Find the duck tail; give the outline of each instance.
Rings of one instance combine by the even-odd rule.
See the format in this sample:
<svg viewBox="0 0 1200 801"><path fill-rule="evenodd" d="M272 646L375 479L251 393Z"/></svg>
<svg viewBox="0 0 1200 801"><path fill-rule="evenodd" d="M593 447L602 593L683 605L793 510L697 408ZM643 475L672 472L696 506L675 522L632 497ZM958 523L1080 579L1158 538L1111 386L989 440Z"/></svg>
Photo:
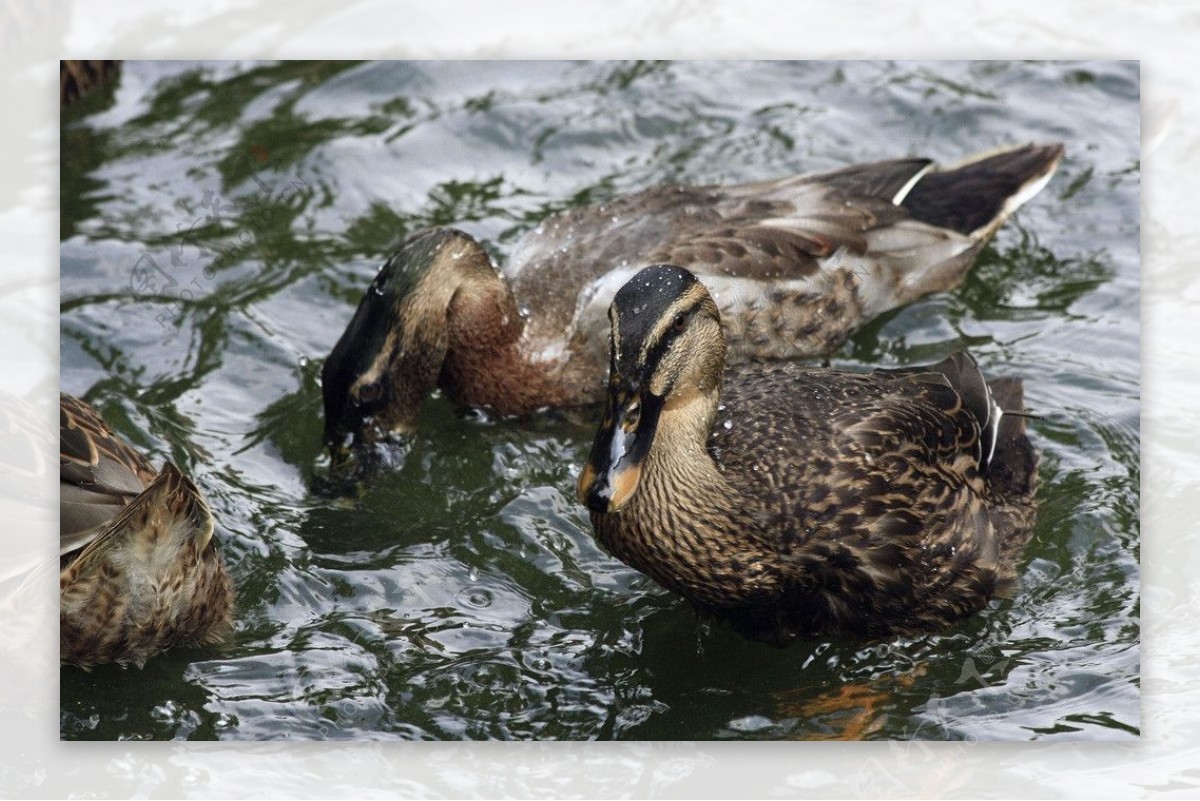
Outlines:
<svg viewBox="0 0 1200 801"><path fill-rule="evenodd" d="M1038 460L1036 451L1029 440L1026 431L1026 420L1028 416L1024 411L1023 386L1021 379L1009 377L991 379L988 385L996 406L1003 411L996 434L994 457L988 467L988 475L1002 491L1021 497L1032 496L1036 489Z"/></svg>
<svg viewBox="0 0 1200 801"><path fill-rule="evenodd" d="M1022 379L1008 377L986 380L974 357L964 351L954 353L939 363L925 367L880 369L875 372L906 376L915 381L942 384L951 388L978 423L980 435L978 444L981 469L1000 493L1013 497L1030 497L1036 488L1037 470L1037 454L1026 434L1026 419L1031 416L1024 411Z"/></svg>
<svg viewBox="0 0 1200 801"><path fill-rule="evenodd" d="M915 218L929 224L957 231L982 243L991 237L1013 212L1042 189L1053 175L1065 152L1061 143L1046 145L1029 144L985 152L956 165L927 171L898 202Z"/></svg>

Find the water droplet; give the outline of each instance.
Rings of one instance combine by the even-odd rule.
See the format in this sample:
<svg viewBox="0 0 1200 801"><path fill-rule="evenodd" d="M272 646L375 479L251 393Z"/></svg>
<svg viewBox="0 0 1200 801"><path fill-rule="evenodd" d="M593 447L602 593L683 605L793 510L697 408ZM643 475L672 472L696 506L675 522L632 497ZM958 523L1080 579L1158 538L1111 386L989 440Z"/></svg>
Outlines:
<svg viewBox="0 0 1200 801"><path fill-rule="evenodd" d="M476 567L473 566L469 568L468 575L468 579L472 582L478 581L479 576L478 571Z"/></svg>
<svg viewBox="0 0 1200 801"><path fill-rule="evenodd" d="M726 420L723 422L723 426L726 430L730 430L732 427L732 421L730 420Z"/></svg>

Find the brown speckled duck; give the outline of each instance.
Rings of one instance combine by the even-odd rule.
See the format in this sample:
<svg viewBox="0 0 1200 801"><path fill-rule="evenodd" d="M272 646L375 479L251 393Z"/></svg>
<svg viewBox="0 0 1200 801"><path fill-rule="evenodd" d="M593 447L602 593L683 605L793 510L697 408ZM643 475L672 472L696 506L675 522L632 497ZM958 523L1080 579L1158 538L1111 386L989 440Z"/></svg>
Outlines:
<svg viewBox="0 0 1200 801"><path fill-rule="evenodd" d="M927 367L864 374L805 368L794 363L747 364L725 373L726 347L717 306L700 281L677 266L657 266L644 270L617 293L611 308L611 358L607 410L579 480L579 498L589 508L597 539L613 555L751 637L778 642L814 635L876 637L937 631L1012 593L1021 552L1033 529L1037 456L1025 433L1021 382L1008 378L986 383L975 361L964 352Z"/></svg>
<svg viewBox="0 0 1200 801"><path fill-rule="evenodd" d="M412 237L384 264L326 362L322 374L327 441L336 454L412 428L425 397L437 386L455 403L507 415L585 404L603 399L608 307L618 288L649 263L676 263L703 280L721 313L730 362L826 355L865 322L888 310L957 285L987 241L1015 209L1045 186L1063 155L1062 145L1024 146L978 155L955 167L940 169L924 158L902 159L737 186L662 187L552 216L520 240L503 271L498 271L483 248L467 234L446 228Z"/></svg>
<svg viewBox="0 0 1200 801"><path fill-rule="evenodd" d="M152 656L173 645L188 643L215 643L225 638L232 628L234 590L213 537L214 525L211 511L193 483L167 461L157 474L142 455L118 437L87 403L65 393L60 396L60 488L61 492L60 621L60 660L86 667L111 662L141 666Z"/></svg>

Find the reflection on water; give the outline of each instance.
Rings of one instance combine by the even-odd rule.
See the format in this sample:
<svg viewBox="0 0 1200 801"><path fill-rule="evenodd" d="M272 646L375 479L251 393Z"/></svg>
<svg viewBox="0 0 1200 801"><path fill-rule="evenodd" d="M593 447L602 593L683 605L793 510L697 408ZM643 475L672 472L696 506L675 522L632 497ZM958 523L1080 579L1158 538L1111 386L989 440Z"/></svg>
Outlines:
<svg viewBox="0 0 1200 801"><path fill-rule="evenodd" d="M1005 738L1125 738L1138 733L1138 72L1132 64L599 63L128 64L117 90L86 97L62 122L62 384L95 404L131 441L195 475L218 516L221 545L240 590L236 640L222 650L175 650L140 671L63 669L61 729L66 739L158 738ZM523 424L461 416L442 399L426 405L419 434L369 486L347 498L326 486L317 376L374 270L397 241L427 225L459 224L504 257L517 237L551 212L662 182L744 181L912 153L950 161L982 148L1024 140L1067 142L1068 156L1051 185L1002 230L961 289L885 316L860 332L834 359L848 365L920 363L969 346L989 373L1025 376L1035 442L1043 449L1041 511L1018 595L944 635L887 643L807 642L780 651L697 621L686 605L598 549L572 486L594 430L594 411L554 414Z"/></svg>

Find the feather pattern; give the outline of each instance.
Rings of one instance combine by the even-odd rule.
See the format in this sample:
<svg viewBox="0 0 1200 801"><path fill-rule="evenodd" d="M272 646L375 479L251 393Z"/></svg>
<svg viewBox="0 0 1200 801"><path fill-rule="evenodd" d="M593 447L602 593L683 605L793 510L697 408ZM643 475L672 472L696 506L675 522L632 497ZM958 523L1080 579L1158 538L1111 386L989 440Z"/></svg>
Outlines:
<svg viewBox="0 0 1200 801"><path fill-rule="evenodd" d="M168 461L156 475L146 459L111 430L98 413L84 402L65 393L60 396L60 477L62 521L60 548L60 660L86 667L111 662L141 666L152 656L175 644L221 642L232 629L234 589L213 537L213 515L195 485Z"/></svg>

